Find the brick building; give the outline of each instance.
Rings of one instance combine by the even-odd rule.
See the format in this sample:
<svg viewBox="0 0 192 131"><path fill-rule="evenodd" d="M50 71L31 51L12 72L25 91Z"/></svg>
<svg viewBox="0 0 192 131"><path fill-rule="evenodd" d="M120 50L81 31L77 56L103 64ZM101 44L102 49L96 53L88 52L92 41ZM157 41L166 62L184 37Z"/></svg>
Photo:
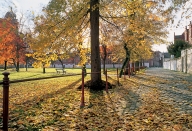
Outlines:
<svg viewBox="0 0 192 131"><path fill-rule="evenodd" d="M180 35L175 35L175 32L174 35L174 41L177 40L182 40L191 44L192 44L192 23L191 20L189 25L185 27L185 31Z"/></svg>

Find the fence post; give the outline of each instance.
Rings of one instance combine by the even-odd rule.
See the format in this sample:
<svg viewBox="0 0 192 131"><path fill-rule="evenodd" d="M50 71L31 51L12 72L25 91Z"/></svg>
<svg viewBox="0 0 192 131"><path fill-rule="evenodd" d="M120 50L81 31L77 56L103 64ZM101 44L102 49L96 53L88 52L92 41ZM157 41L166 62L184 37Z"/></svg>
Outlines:
<svg viewBox="0 0 192 131"><path fill-rule="evenodd" d="M119 80L118 71L118 67L117 69L117 83L119 86Z"/></svg>
<svg viewBox="0 0 192 131"><path fill-rule="evenodd" d="M84 71L82 69L82 90L81 103L80 108L83 108L85 106L84 99Z"/></svg>
<svg viewBox="0 0 192 131"><path fill-rule="evenodd" d="M9 105L9 80L8 75L11 73L7 72L3 72L5 73L1 73L4 75L3 82L3 129L4 131L8 131L8 119Z"/></svg>
<svg viewBox="0 0 192 131"><path fill-rule="evenodd" d="M105 73L106 77L106 91L108 94L108 84L107 73L107 69L105 69L106 75Z"/></svg>

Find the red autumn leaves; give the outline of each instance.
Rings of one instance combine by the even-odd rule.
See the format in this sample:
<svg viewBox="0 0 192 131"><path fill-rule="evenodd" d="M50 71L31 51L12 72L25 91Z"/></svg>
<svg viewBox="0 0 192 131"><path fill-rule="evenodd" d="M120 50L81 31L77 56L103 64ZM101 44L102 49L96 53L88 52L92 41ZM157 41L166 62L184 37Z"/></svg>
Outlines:
<svg viewBox="0 0 192 131"><path fill-rule="evenodd" d="M6 61L8 61L8 63L13 63L17 61L21 62L20 63L24 62L25 54L24 43L22 34L18 32L18 25L12 23L11 19L0 19L0 64L2 64Z"/></svg>

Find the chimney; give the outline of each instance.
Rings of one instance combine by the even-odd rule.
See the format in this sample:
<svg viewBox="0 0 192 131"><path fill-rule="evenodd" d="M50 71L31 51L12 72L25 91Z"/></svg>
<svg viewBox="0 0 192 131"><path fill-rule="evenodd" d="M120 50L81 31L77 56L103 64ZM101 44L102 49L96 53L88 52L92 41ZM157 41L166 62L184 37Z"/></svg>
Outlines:
<svg viewBox="0 0 192 131"><path fill-rule="evenodd" d="M189 28L189 43L192 44L192 21L190 21Z"/></svg>
<svg viewBox="0 0 192 131"><path fill-rule="evenodd" d="M188 40L188 30L186 25L185 28L184 39L187 43Z"/></svg>

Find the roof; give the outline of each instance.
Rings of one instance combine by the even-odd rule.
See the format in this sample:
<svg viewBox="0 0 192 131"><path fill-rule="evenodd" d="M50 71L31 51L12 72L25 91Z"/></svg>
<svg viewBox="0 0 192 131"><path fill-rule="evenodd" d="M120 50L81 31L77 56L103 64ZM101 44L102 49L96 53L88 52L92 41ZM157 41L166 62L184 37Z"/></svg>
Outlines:
<svg viewBox="0 0 192 131"><path fill-rule="evenodd" d="M7 18L16 19L16 15L12 10L10 11L5 14L5 18Z"/></svg>
<svg viewBox="0 0 192 131"><path fill-rule="evenodd" d="M164 54L164 58L170 58L171 56L171 54L167 52L166 53L162 53Z"/></svg>
<svg viewBox="0 0 192 131"><path fill-rule="evenodd" d="M175 35L175 39L183 39L184 38L183 35Z"/></svg>

